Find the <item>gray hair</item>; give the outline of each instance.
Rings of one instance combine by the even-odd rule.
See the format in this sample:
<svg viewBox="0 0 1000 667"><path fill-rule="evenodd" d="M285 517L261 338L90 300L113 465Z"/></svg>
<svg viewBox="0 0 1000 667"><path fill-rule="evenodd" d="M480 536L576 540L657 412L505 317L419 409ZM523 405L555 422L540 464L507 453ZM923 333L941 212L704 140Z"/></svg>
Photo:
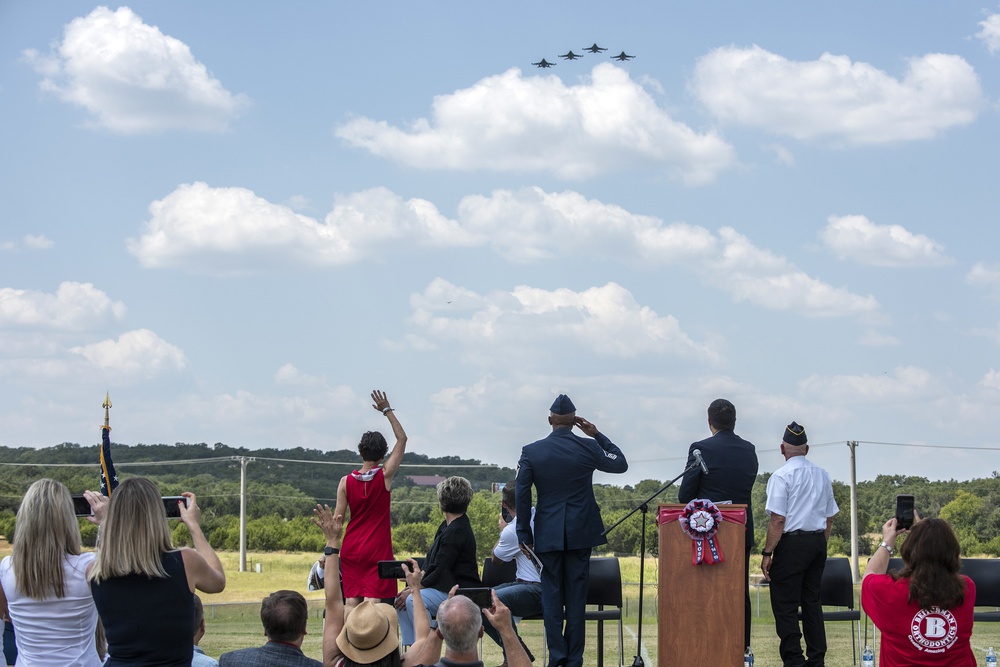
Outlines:
<svg viewBox="0 0 1000 667"><path fill-rule="evenodd" d="M458 595L440 604L437 615L438 626L449 648L456 652L462 653L476 651L482 625L482 613L478 606L469 598L463 595Z"/></svg>
<svg viewBox="0 0 1000 667"><path fill-rule="evenodd" d="M440 507L443 512L457 514L465 514L472 499L473 493L471 483L465 477L453 476L439 483L436 488Z"/></svg>

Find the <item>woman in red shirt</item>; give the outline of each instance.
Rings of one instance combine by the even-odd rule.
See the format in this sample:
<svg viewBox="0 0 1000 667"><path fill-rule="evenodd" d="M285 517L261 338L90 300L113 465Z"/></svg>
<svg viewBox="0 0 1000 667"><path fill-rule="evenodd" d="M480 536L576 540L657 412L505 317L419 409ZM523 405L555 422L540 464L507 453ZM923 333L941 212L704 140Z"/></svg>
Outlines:
<svg viewBox="0 0 1000 667"><path fill-rule="evenodd" d="M904 563L903 571L886 574L889 558L893 555L897 534L896 519L892 518L883 525L883 542L869 561L862 584L861 606L882 633L879 663L881 667L909 666L948 667L975 667L977 663L970 644L976 594L973 580L959 574L961 563L959 542L952 528L943 519L925 519L914 524L899 551Z"/></svg>

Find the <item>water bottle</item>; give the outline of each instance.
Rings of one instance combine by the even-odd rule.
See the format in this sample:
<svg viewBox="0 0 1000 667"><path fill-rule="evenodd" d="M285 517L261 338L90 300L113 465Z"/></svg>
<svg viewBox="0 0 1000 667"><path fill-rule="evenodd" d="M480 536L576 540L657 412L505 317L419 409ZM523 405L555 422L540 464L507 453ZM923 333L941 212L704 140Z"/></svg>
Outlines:
<svg viewBox="0 0 1000 667"><path fill-rule="evenodd" d="M753 667L754 663L754 655L752 651L751 647L747 646L744 655L744 661L743 663L744 667ZM995 662L993 667L996 667Z"/></svg>
<svg viewBox="0 0 1000 667"><path fill-rule="evenodd" d="M870 645L866 645L862 655L861 663L862 667L874 667L874 654L872 649Z"/></svg>
<svg viewBox="0 0 1000 667"><path fill-rule="evenodd" d="M992 646L987 650L986 657L986 667L997 667L997 654Z"/></svg>

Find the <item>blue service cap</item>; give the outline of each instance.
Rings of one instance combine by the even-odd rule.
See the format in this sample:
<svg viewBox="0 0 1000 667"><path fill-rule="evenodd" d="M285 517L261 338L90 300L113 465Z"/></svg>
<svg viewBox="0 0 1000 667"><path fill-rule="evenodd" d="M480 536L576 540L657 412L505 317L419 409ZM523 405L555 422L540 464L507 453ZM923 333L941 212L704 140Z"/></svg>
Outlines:
<svg viewBox="0 0 1000 667"><path fill-rule="evenodd" d="M555 400L550 408L550 412L557 415L567 415L575 412L576 410L575 406L569 397L564 394L560 394Z"/></svg>

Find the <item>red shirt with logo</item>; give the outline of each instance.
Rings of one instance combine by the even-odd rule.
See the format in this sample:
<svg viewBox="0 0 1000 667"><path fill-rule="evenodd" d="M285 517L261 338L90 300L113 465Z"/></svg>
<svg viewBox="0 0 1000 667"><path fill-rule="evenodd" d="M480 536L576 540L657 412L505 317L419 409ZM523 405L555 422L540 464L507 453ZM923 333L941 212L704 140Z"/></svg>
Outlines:
<svg viewBox="0 0 1000 667"><path fill-rule="evenodd" d="M977 661L970 644L976 595L974 582L963 575L966 584L963 604L948 610L935 607L925 611L915 602L909 603L909 579L894 580L889 574L871 574L864 577L862 584L861 605L881 633L879 667L976 667Z"/></svg>

